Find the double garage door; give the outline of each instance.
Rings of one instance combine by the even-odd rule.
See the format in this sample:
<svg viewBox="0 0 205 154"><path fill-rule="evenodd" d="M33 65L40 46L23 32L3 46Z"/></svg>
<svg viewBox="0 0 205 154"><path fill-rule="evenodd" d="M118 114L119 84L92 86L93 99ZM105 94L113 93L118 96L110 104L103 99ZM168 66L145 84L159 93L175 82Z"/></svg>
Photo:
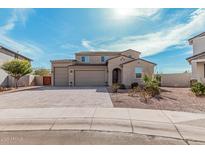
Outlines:
<svg viewBox="0 0 205 154"><path fill-rule="evenodd" d="M74 85L77 86L104 86L105 84L105 71L103 70L75 70L74 73ZM60 68L55 68L54 79L54 85L57 86L68 86L69 83L68 68L62 68L58 67Z"/></svg>
<svg viewBox="0 0 205 154"><path fill-rule="evenodd" d="M105 85L105 71L95 70L78 70L80 71L75 71L75 86L101 86Z"/></svg>

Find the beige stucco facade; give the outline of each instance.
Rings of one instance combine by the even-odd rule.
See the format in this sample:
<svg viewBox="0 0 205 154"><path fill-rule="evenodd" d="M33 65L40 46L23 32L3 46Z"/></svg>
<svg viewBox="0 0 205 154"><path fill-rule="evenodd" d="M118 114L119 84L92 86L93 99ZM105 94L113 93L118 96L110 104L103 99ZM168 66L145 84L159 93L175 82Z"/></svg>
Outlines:
<svg viewBox="0 0 205 154"><path fill-rule="evenodd" d="M200 82L205 83L205 33L202 33L190 39L189 40L189 44L192 45L193 49L193 55L191 57L187 58L188 61L191 65L192 72L191 75L191 79L198 80Z"/></svg>
<svg viewBox="0 0 205 154"><path fill-rule="evenodd" d="M142 83L142 78L136 78L135 71L134 71L136 67L141 67L142 69L142 76L146 75L148 76L152 76L154 73L154 66L156 66L152 64L145 61L138 59L140 60L133 61L124 65L123 66L123 84L127 85L131 85L131 83L136 82L140 83L141 85Z"/></svg>
<svg viewBox="0 0 205 154"><path fill-rule="evenodd" d="M64 83L64 86L104 86L108 85L111 86L115 82L124 84L126 86L130 86L132 82L139 82L142 80L136 80L135 68L138 67L144 68L142 74L153 75L154 69L155 64L151 62L143 60L139 58L140 52L129 49L125 51L119 52L84 52L76 53L76 60L57 60L51 61L52 73L52 85L57 86L59 85L55 83L60 83L59 86L62 85L62 82ZM83 56L88 56L89 61L85 62L81 61ZM106 57L106 61L102 61L102 56ZM62 79L61 82L57 81L58 79ZM64 69L64 73L60 71ZM64 77L60 76L64 75Z"/></svg>

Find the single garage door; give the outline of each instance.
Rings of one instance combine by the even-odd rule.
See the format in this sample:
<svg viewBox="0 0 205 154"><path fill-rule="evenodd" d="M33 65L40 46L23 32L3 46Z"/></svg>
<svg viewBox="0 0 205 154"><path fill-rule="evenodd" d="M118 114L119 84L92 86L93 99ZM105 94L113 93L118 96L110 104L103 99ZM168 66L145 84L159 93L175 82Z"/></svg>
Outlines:
<svg viewBox="0 0 205 154"><path fill-rule="evenodd" d="M68 84L68 68L66 67L55 67L54 72L54 85L57 86L67 86Z"/></svg>
<svg viewBox="0 0 205 154"><path fill-rule="evenodd" d="M105 71L97 70L83 70L77 71L76 69L75 74L75 86L104 86L105 84Z"/></svg>

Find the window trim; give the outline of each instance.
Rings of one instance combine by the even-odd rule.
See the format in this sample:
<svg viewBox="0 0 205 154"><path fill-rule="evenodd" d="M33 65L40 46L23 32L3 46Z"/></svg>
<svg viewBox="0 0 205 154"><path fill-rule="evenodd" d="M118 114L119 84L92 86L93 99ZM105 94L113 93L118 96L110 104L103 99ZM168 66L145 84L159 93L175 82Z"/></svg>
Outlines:
<svg viewBox="0 0 205 154"><path fill-rule="evenodd" d="M101 56L101 62L105 62L105 56ZM103 57L103 61L102 59Z"/></svg>
<svg viewBox="0 0 205 154"><path fill-rule="evenodd" d="M101 62L105 62L110 58L108 56L101 56ZM104 61L102 61L102 57L104 57Z"/></svg>
<svg viewBox="0 0 205 154"><path fill-rule="evenodd" d="M89 56L81 56L81 62L88 63L89 63ZM84 57L84 62L83 60ZM86 60L87 58L87 62Z"/></svg>
<svg viewBox="0 0 205 154"><path fill-rule="evenodd" d="M81 62L85 62L85 56L81 56Z"/></svg>
<svg viewBox="0 0 205 154"><path fill-rule="evenodd" d="M142 78L143 68L141 67L135 67L135 78L140 79ZM137 73L137 69L141 69L141 73ZM139 74L140 74L140 77L136 75Z"/></svg>

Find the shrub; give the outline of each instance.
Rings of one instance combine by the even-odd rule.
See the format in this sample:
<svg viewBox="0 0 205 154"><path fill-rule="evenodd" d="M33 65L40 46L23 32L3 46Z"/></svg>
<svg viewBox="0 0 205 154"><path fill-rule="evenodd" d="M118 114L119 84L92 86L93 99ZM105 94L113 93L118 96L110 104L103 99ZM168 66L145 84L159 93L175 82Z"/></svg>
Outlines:
<svg viewBox="0 0 205 154"><path fill-rule="evenodd" d="M119 89L126 89L125 85L123 84L119 84Z"/></svg>
<svg viewBox="0 0 205 154"><path fill-rule="evenodd" d="M4 63L1 67L1 69L2 69L8 73L10 75L15 78L15 86L17 89L18 85L18 80L22 77L32 72L32 70L30 62L25 60L14 59L14 60L9 61Z"/></svg>
<svg viewBox="0 0 205 154"><path fill-rule="evenodd" d="M140 85L136 82L133 82L131 85L131 87L132 89L139 86Z"/></svg>
<svg viewBox="0 0 205 154"><path fill-rule="evenodd" d="M197 82L196 83L192 85L191 90L196 96L200 96L205 94L205 85L201 84L203 83Z"/></svg>
<svg viewBox="0 0 205 154"><path fill-rule="evenodd" d="M34 72L34 75L46 76L50 75L50 70L48 69L42 68L38 68L40 69L36 69Z"/></svg>
<svg viewBox="0 0 205 154"><path fill-rule="evenodd" d="M193 80L190 80L190 84L191 88L195 83L199 82L195 79L191 79Z"/></svg>
<svg viewBox="0 0 205 154"><path fill-rule="evenodd" d="M158 85L161 86L161 76L158 74L156 74L155 77L158 82Z"/></svg>
<svg viewBox="0 0 205 154"><path fill-rule="evenodd" d="M149 95L153 97L160 94L159 83L156 79L155 77L149 77L145 75L143 78L144 84L145 84L144 87L144 91Z"/></svg>
<svg viewBox="0 0 205 154"><path fill-rule="evenodd" d="M141 90L140 87L132 87L134 88L128 91L128 96L135 97L133 96L138 96L138 94Z"/></svg>
<svg viewBox="0 0 205 154"><path fill-rule="evenodd" d="M118 89L120 89L120 84L116 83L115 82L112 86L112 91L113 93L117 93Z"/></svg>

